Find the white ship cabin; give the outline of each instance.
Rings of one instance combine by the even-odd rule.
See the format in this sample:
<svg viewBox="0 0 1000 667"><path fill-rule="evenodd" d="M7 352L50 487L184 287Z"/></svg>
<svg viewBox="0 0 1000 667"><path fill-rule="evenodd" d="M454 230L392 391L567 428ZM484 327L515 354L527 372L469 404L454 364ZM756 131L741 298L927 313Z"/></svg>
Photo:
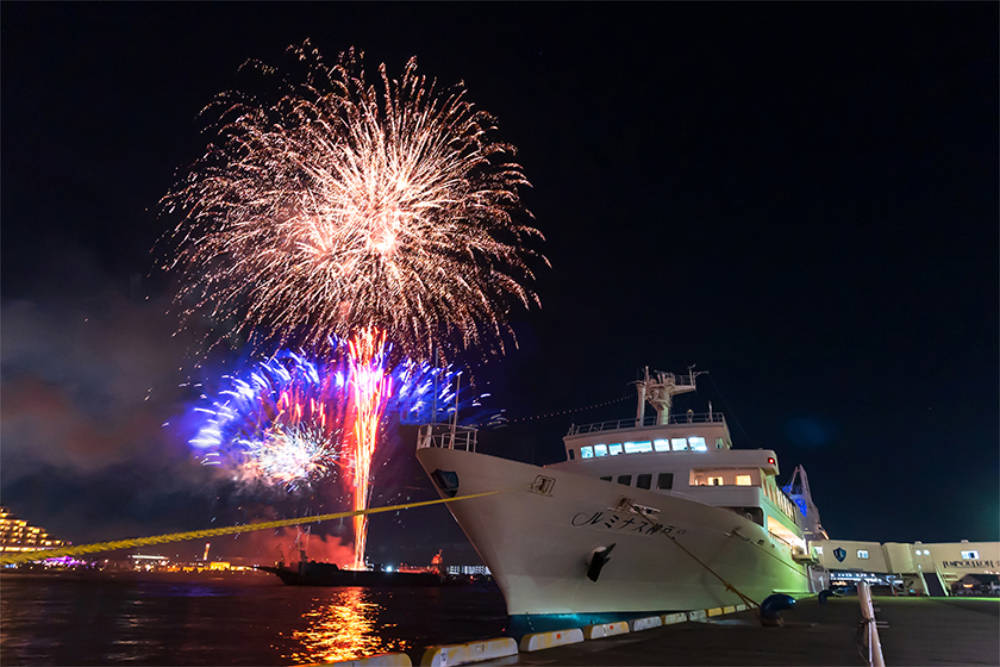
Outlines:
<svg viewBox="0 0 1000 667"><path fill-rule="evenodd" d="M771 535L801 553L806 552L799 512L776 482L779 469L776 454L771 450L734 450L724 414L716 412L669 414L673 395L695 390L695 372L684 375L658 372L651 377L647 369L645 380L637 382L639 405L635 419L572 426L564 438L567 460L556 467L597 477L609 483L666 494L705 504L729 509L766 528ZM644 415L646 401L656 409L655 416Z"/></svg>

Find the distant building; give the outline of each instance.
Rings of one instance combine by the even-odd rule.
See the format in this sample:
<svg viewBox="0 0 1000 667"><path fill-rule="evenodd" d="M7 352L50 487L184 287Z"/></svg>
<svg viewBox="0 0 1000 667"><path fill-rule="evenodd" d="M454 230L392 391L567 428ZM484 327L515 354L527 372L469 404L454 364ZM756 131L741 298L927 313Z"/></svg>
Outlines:
<svg viewBox="0 0 1000 667"><path fill-rule="evenodd" d="M484 565L451 565L447 567L447 573L451 575L482 575L487 576L491 574L489 568Z"/></svg>
<svg viewBox="0 0 1000 667"><path fill-rule="evenodd" d="M69 542L56 539L49 535L43 528L30 525L27 521L12 515L7 508L0 507L0 552L10 552L33 551L45 549L52 549L69 545Z"/></svg>

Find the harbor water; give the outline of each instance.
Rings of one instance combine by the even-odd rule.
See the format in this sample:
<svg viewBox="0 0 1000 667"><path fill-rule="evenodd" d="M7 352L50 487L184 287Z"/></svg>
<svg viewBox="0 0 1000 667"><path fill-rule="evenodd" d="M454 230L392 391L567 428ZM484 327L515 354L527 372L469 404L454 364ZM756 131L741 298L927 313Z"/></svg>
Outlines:
<svg viewBox="0 0 1000 667"><path fill-rule="evenodd" d="M384 652L407 652L417 656L426 645L442 641L465 641L504 634L508 622L499 590L490 584L461 586L397 588L335 588L283 586L276 578L262 576L174 581L91 579L72 579L41 575L6 575L0 578L0 662L4 665L121 665L286 665L344 660Z"/></svg>

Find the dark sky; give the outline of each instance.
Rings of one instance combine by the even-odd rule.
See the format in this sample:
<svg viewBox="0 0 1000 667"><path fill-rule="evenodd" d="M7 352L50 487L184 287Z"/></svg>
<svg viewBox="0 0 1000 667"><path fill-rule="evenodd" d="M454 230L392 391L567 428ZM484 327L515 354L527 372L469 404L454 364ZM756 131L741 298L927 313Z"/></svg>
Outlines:
<svg viewBox="0 0 1000 667"><path fill-rule="evenodd" d="M424 71L446 82L465 80L474 100L497 115L535 187L527 196L553 267L537 284L544 307L516 318L522 348L483 371L500 406L522 415L572 408L624 395L642 364L678 371L692 362L711 373L698 396L679 403L701 411L708 399L727 414L737 446L774 448L786 477L798 463L806 465L826 528L836 537L888 541L998 539L998 5L950 3L503 5L2 4L2 232L3 436L2 503L74 542L197 527L258 513L265 500L241 497L192 463L182 440L159 424L176 416L184 397L175 388L192 364L163 311L172 287L161 276L148 280L150 248L167 223L151 213L178 168L200 154L199 110L217 91L236 85L236 68L248 57L278 60L285 46L308 37L330 57L353 43L396 72L415 53ZM380 559L423 558L441 544L454 553L468 553L447 512L439 508L375 523L372 546ZM568 423L623 417L635 410L631 399L614 406L526 424L484 435L487 450L540 463L557 460ZM433 495L411 457L412 439L404 433L384 482L389 497ZM305 500L280 512L315 509Z"/></svg>

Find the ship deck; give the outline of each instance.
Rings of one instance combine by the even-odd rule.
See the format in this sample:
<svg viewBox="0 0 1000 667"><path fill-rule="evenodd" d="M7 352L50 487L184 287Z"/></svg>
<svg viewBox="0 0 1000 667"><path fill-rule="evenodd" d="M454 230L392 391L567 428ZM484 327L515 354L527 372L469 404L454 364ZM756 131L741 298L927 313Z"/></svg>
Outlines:
<svg viewBox="0 0 1000 667"><path fill-rule="evenodd" d="M528 653L490 664L525 665L864 665L856 644L856 630L860 612L857 597L832 599L822 606L815 598L800 601L796 609L784 612L785 626L780 628L762 628L751 611L711 619L707 622L681 624ZM997 639L1000 628L1000 601L993 599L933 598L888 598L876 598L877 619L889 625L879 631L886 665L1000 665L1000 649Z"/></svg>

